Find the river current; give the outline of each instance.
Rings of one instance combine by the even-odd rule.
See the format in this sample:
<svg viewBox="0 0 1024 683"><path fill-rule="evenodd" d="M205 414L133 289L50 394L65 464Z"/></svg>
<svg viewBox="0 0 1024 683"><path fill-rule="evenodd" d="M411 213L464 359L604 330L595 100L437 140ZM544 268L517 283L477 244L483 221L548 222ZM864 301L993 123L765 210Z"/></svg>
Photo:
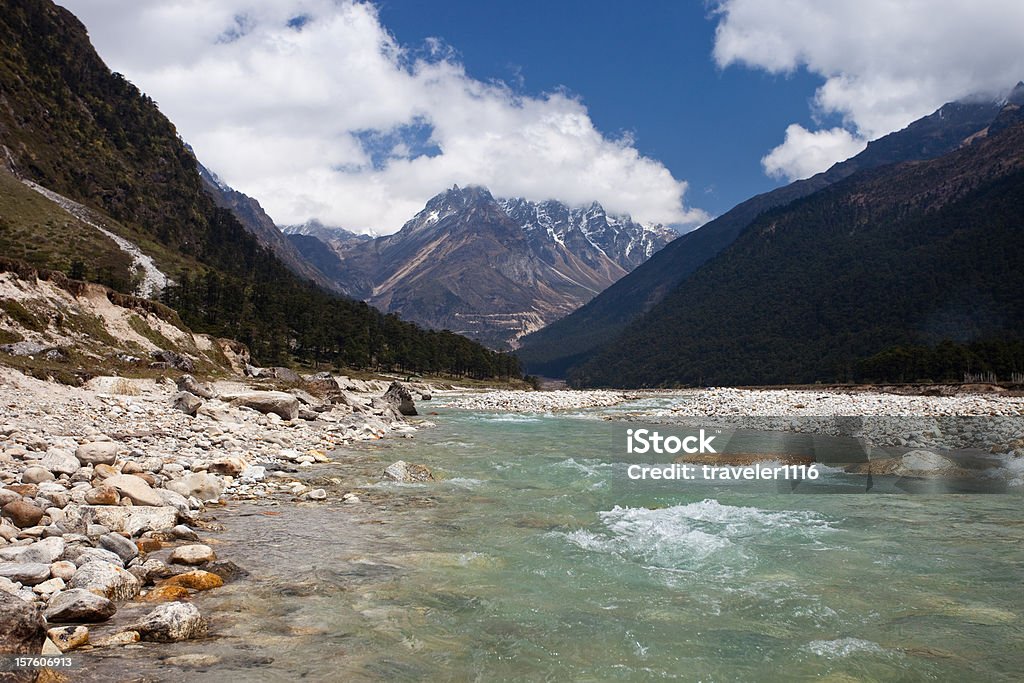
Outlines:
<svg viewBox="0 0 1024 683"><path fill-rule="evenodd" d="M320 479L337 477L365 501L347 506L338 497L319 505L238 504L216 514L227 529L217 536L217 552L250 570L251 577L198 597L197 604L211 619L213 639L106 652L87 670L99 678L115 670L168 681L535 680L837 681L1018 680L1024 668L1024 519L1021 488L1010 487L1005 494L792 494L777 483L629 480L624 437L627 424L602 418L621 414L624 408L587 410L570 415L481 413L445 408L434 403L436 428L419 430L413 439L385 440L345 456ZM415 485L384 484L377 477L385 465L399 459L428 465L440 481ZM854 490L864 481L825 467L823 478Z"/></svg>

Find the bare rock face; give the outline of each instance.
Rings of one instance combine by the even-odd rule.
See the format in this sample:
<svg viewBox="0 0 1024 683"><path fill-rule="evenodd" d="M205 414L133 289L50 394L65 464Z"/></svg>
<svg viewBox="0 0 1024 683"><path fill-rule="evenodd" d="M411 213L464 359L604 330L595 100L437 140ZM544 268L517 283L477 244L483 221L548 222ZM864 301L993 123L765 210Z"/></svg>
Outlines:
<svg viewBox="0 0 1024 683"><path fill-rule="evenodd" d="M400 382L394 381L390 386L384 395L384 400L392 405L401 415L408 416L414 416L418 415L412 395L406 387Z"/></svg>
<svg viewBox="0 0 1024 683"><path fill-rule="evenodd" d="M133 629L139 633L142 640L160 642L173 642L191 639L205 635L207 630L206 622L195 605L183 602L172 602L160 605L142 619Z"/></svg>
<svg viewBox="0 0 1024 683"><path fill-rule="evenodd" d="M18 654L35 655L39 654L46 638L46 622L38 606L27 602L16 596L0 590L0 652L7 654ZM23 670L15 672L0 672L0 681L35 681L37 670Z"/></svg>
<svg viewBox="0 0 1024 683"><path fill-rule="evenodd" d="M666 228L638 224L627 216L609 215L599 204L575 209L553 200L538 204L522 199L496 200L484 187L453 188L436 196L397 233L364 242L334 239L318 231L293 236L297 246L324 267L349 295L435 330L447 329L476 338L495 347L506 347L515 339L580 307L596 292L603 291L677 235Z"/></svg>
<svg viewBox="0 0 1024 683"><path fill-rule="evenodd" d="M231 405L248 407L263 413L274 413L286 420L293 420L298 418L300 405L298 399L294 396L285 392L269 391L256 391L235 395L231 401Z"/></svg>
<svg viewBox="0 0 1024 683"><path fill-rule="evenodd" d="M191 359L181 354L168 350L160 350L152 353L151 356L156 363L163 364L168 367L172 367L190 373L195 371L195 364Z"/></svg>

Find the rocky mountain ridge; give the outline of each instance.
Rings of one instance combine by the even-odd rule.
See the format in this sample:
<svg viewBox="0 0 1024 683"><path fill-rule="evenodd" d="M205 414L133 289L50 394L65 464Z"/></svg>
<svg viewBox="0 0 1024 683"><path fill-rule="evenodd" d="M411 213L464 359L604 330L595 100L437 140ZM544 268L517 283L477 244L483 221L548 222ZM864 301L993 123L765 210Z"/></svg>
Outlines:
<svg viewBox="0 0 1024 683"><path fill-rule="evenodd" d="M673 239L677 234L663 226L643 225L626 216L610 215L598 204L576 209L554 200L537 203L518 198L496 200L485 187L455 187L430 199L422 210L393 235L361 240L346 232L317 225L287 228L290 240L322 270L337 278L342 292L367 301L385 312L396 313L426 326L466 334L497 348L515 347L518 338L571 312L612 284ZM321 246L309 241L311 236L328 246L337 260L331 263Z"/></svg>
<svg viewBox="0 0 1024 683"><path fill-rule="evenodd" d="M229 210L250 233L265 247L269 249L293 272L300 277L307 279L328 290L338 290L331 278L325 276L315 265L310 263L281 232L263 209L257 200L227 185L213 172L196 159L196 166L202 180L204 189L219 207Z"/></svg>

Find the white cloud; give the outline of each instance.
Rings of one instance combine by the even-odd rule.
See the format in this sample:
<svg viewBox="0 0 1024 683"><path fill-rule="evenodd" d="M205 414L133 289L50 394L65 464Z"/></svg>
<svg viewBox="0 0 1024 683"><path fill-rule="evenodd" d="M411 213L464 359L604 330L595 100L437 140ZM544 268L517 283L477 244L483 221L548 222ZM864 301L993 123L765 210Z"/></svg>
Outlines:
<svg viewBox="0 0 1024 683"><path fill-rule="evenodd" d="M825 130L809 131L799 124L792 124L787 127L784 142L762 158L762 165L769 176L790 181L808 177L828 168L837 160L847 159L864 149L866 142L840 127Z"/></svg>
<svg viewBox="0 0 1024 683"><path fill-rule="evenodd" d="M484 83L470 77L442 42L429 40L420 57L397 43L381 24L374 6L363 2L324 0L167 0L156 4L132 0L65 0L64 4L84 22L103 59L153 97L206 164L232 186L257 198L278 223L300 222L312 217L353 229L394 232L433 195L454 184L484 184L499 196L521 195L536 200L555 198L572 203L602 202L610 211L629 212L638 220L688 224L703 222L708 216L683 204L687 183L675 179L662 163L639 155L630 138L610 139L597 130L580 100L560 92L534 97L521 96L502 83Z"/></svg>
<svg viewBox="0 0 1024 683"><path fill-rule="evenodd" d="M1020 39L1024 20L1024 4L1018 0L902 0L864 0L840 2L813 0L717 0L715 10L718 20L713 56L721 67L737 64L781 74L804 68L826 79L815 95L814 106L818 113L841 114L848 136L833 129L806 135L788 128L785 142L763 158L767 172L798 178L823 170L860 144L903 127L947 102L977 94L999 95L1024 77L1024 42ZM802 149L818 160L800 158ZM828 147L835 151L831 156L823 153Z"/></svg>

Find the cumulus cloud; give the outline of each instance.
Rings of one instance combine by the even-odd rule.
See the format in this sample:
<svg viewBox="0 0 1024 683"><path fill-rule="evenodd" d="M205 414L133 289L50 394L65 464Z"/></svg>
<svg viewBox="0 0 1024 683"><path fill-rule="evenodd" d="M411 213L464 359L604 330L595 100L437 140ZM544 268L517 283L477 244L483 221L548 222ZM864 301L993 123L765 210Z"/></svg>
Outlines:
<svg viewBox="0 0 1024 683"><path fill-rule="evenodd" d="M631 213L638 220L691 225L707 219L704 212L685 206L686 183L676 179L661 162L639 155L630 138L612 139L595 128L582 101L562 91L526 97L502 83L473 79L443 43L434 39L416 50L400 45L382 24L373 4L352 0L250 0L139 2L135 0L65 0L64 4L84 22L103 59L153 97L195 149L200 159L232 186L257 198L280 225L313 218L352 229L384 234L396 230L434 194L454 184L485 184L497 195L587 203L597 199L611 211Z"/></svg>
<svg viewBox="0 0 1024 683"><path fill-rule="evenodd" d="M1024 4L1017 0L903 0L859 0L855 2L822 2L815 0L717 0L713 6L717 21L714 56L721 68L736 64L784 75L803 67L825 79L812 102L816 114L839 114L844 128L815 131L787 128L785 142L762 159L768 173L792 178L808 176L846 158L866 142L903 127L947 102L975 95L998 96L1024 77L1024 50L1019 29L1024 25Z"/></svg>
<svg viewBox="0 0 1024 683"><path fill-rule="evenodd" d="M798 124L791 124L786 129L784 142L762 158L762 165L769 176L792 181L796 179L808 177L829 167L837 160L847 159L865 148L866 142L840 127L812 132Z"/></svg>

